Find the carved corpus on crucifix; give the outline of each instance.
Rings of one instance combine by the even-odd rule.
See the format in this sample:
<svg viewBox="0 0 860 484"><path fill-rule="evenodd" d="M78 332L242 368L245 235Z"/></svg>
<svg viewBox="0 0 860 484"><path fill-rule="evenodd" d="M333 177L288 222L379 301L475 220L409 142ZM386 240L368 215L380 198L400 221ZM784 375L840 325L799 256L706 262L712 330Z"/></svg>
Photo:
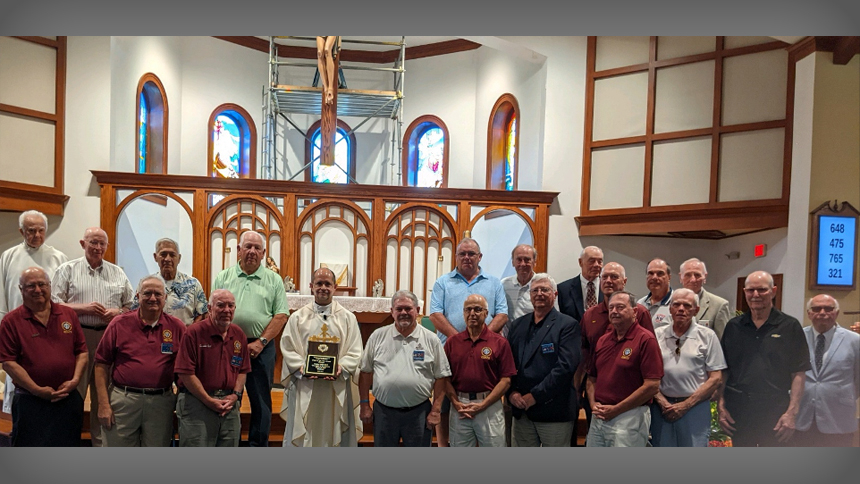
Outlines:
<svg viewBox="0 0 860 484"><path fill-rule="evenodd" d="M339 66L340 36L317 36L318 66L322 83L320 163L329 166L334 165L334 143L337 126L337 74Z"/></svg>

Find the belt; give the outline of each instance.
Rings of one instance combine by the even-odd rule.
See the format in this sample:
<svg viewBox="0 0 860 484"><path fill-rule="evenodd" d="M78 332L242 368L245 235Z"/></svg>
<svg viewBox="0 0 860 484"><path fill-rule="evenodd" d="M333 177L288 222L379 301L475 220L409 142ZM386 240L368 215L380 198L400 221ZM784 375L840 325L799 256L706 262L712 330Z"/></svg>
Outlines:
<svg viewBox="0 0 860 484"><path fill-rule="evenodd" d="M81 325L82 329L85 329L100 332L100 331L104 331L108 325L96 327L90 326L85 326Z"/></svg>
<svg viewBox="0 0 860 484"><path fill-rule="evenodd" d="M20 395L32 395L32 393L23 388L16 386L14 390L14 393Z"/></svg>
<svg viewBox="0 0 860 484"><path fill-rule="evenodd" d="M115 384L114 387L119 390L126 392L133 393L148 395L162 395L166 393L172 393L172 387L162 388L138 388Z"/></svg>
<svg viewBox="0 0 860 484"><path fill-rule="evenodd" d="M690 397L672 397L664 396L664 397L668 402L672 404L681 402L686 400Z"/></svg>
<svg viewBox="0 0 860 484"><path fill-rule="evenodd" d="M426 400L422 402L417 405L409 407L391 407L383 404L377 400L374 402L378 403L384 407L389 409L394 410L401 412L408 412L414 410L423 405L429 402L429 400Z"/></svg>
<svg viewBox="0 0 860 484"><path fill-rule="evenodd" d="M233 390L221 389L215 390L207 390L206 393L214 397L224 397L229 395L233 393ZM185 386L178 389L180 393L190 393Z"/></svg>
<svg viewBox="0 0 860 484"><path fill-rule="evenodd" d="M491 392L487 391L483 392L457 392L458 397L462 398L466 398L470 400L482 400L488 397Z"/></svg>

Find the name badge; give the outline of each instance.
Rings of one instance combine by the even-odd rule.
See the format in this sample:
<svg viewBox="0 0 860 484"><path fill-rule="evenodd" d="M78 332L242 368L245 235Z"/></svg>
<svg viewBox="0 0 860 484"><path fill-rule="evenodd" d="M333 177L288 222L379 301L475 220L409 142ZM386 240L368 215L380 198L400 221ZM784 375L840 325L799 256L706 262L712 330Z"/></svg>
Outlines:
<svg viewBox="0 0 860 484"><path fill-rule="evenodd" d="M554 344L552 343L544 343L546 344L541 344L541 352L544 354L554 353Z"/></svg>
<svg viewBox="0 0 860 484"><path fill-rule="evenodd" d="M424 361L424 351L422 350L414 350L413 353L413 361Z"/></svg>
<svg viewBox="0 0 860 484"><path fill-rule="evenodd" d="M173 352L173 343L162 343L161 346L161 353L164 354L172 354Z"/></svg>
<svg viewBox="0 0 860 484"><path fill-rule="evenodd" d="M242 363L243 359L241 356L235 355L231 358L230 364L235 367L240 367Z"/></svg>

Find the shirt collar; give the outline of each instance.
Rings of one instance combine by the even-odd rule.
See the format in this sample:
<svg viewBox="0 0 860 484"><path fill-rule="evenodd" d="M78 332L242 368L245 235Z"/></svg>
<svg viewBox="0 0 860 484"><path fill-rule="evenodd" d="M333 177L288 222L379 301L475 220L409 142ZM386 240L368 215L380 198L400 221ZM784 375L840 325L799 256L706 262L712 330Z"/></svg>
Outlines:
<svg viewBox="0 0 860 484"><path fill-rule="evenodd" d="M668 305L672 295L673 290L671 286L670 286L668 291L664 298L660 301L659 305L664 306ZM648 306L652 306L655 305L651 303L651 292L649 292L645 299Z"/></svg>
<svg viewBox="0 0 860 484"><path fill-rule="evenodd" d="M135 311L135 315L142 330L145 330L147 327L154 328L162 324L162 321L164 317L164 312L160 313L158 320L153 324L149 324L145 322L142 318L140 314L140 308Z"/></svg>
<svg viewBox="0 0 860 484"><path fill-rule="evenodd" d="M483 340L487 341L487 336L488 328L486 324L484 324L480 333L476 341ZM464 337L464 341L471 341L471 337L469 333L468 328L461 333Z"/></svg>
<svg viewBox="0 0 860 484"><path fill-rule="evenodd" d="M35 314L29 307L22 305L24 312L24 319L31 319L35 321L38 321L35 316ZM51 310L49 319L54 316L60 314L59 303L53 302L52 300L51 305Z"/></svg>
<svg viewBox="0 0 860 484"><path fill-rule="evenodd" d="M486 279L486 277L483 273L483 270L479 266L478 272L475 278L471 282L467 281L465 277L455 268L450 274L452 278L460 278L468 284L473 284L481 279Z"/></svg>
<svg viewBox="0 0 860 484"><path fill-rule="evenodd" d="M246 278L261 279L260 272L265 269L264 265L260 264L258 268L254 273L248 274L243 271L239 263L235 265L237 276L241 278L243 277Z"/></svg>
<svg viewBox="0 0 860 484"><path fill-rule="evenodd" d="M828 340L832 338L835 333L837 324L832 327L823 333L818 333L814 326L811 326L812 328L813 333L814 337L813 339L817 339L817 338L819 334L823 334L825 335L825 339Z"/></svg>
<svg viewBox="0 0 860 484"><path fill-rule="evenodd" d="M612 326L611 328L611 322L608 331L611 331L613 335L613 340L617 342L627 340L632 340L633 338L638 332L642 327L634 320L633 324L627 331L620 341L619 339L618 341L617 334Z"/></svg>

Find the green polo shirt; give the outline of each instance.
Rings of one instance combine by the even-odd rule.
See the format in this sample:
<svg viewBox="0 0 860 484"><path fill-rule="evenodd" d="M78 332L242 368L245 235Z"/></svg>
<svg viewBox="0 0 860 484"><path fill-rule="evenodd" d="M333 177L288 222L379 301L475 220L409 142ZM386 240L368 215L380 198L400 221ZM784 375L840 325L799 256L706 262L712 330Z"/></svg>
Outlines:
<svg viewBox="0 0 860 484"><path fill-rule="evenodd" d="M223 270L216 277L212 286L212 291L219 289L227 289L235 296L236 306L233 322L243 330L248 338L259 338L262 333L273 317L277 314L290 314L283 284L278 275L261 264L257 271L250 275L243 272L239 264Z"/></svg>

